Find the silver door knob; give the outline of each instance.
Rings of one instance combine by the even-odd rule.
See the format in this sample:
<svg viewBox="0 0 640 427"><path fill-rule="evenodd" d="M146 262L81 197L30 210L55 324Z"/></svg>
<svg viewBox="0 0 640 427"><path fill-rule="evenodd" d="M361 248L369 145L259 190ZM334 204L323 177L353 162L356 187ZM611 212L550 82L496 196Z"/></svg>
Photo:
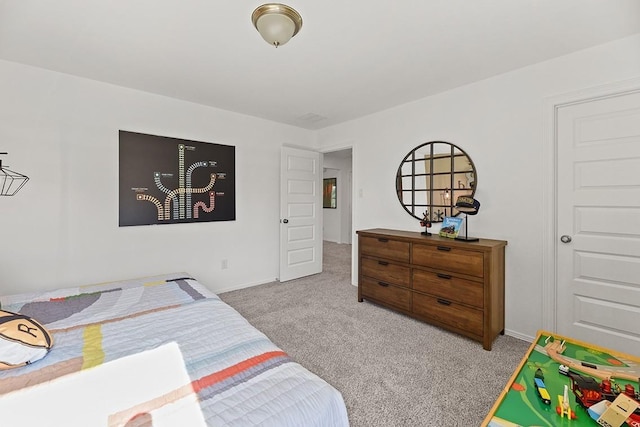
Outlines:
<svg viewBox="0 0 640 427"><path fill-rule="evenodd" d="M568 243L572 241L572 240L571 236L567 235L562 235L560 239L562 243Z"/></svg>
<svg viewBox="0 0 640 427"><path fill-rule="evenodd" d="M283 219L282 222L286 224L289 222L288 219Z"/></svg>

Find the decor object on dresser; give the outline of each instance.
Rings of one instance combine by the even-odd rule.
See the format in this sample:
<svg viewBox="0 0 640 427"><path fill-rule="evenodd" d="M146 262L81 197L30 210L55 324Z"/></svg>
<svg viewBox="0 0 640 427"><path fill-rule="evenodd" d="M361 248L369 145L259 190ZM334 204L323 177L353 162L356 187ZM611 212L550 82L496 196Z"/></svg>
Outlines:
<svg viewBox="0 0 640 427"><path fill-rule="evenodd" d="M465 222L465 236L456 236L456 240L468 241L468 242L480 240L476 237L468 237L468 215L476 215L480 207L480 202L472 197L465 196L461 196L457 199L455 207L458 211L465 214L464 222Z"/></svg>
<svg viewBox="0 0 640 427"><path fill-rule="evenodd" d="M426 236L416 232L382 229L358 230L358 302L365 299L481 342L485 350L491 350L492 344L497 335L504 334L504 311L505 249L507 242L502 240L480 239L476 242L462 242L437 236Z"/></svg>
<svg viewBox="0 0 640 427"><path fill-rule="evenodd" d="M314 425L349 426L346 408L341 394L324 380L302 367L214 293L184 272L166 275L11 296L0 296L1 308L37 319L52 335L56 343L44 358L35 363L9 370L0 370L0 412L3 426L30 425L60 425L65 427L154 425L216 426L233 425L308 426ZM184 416L184 409L199 419L198 423ZM17 408L40 408L26 413Z"/></svg>
<svg viewBox="0 0 640 427"><path fill-rule="evenodd" d="M453 238L457 238L462 222L462 218L452 217L445 217L438 235L442 237Z"/></svg>
<svg viewBox="0 0 640 427"><path fill-rule="evenodd" d="M29 177L20 173L11 170L6 167L2 167L2 160L0 157L0 196L12 196L16 194L26 183L29 179ZM0 152L0 155L7 155L7 152Z"/></svg>
<svg viewBox="0 0 640 427"><path fill-rule="evenodd" d="M423 215L423 219L419 222L421 227L425 227L425 230L420 234L430 236L431 234L428 229L432 227L432 223L429 219L429 215L428 211L429 210L425 211Z"/></svg>
<svg viewBox="0 0 640 427"><path fill-rule="evenodd" d="M458 215L460 211L455 207L455 202L459 196L466 196L473 197L477 186L477 176L475 167L469 156L462 149L455 145L444 141L432 141L420 145L407 154L399 166L396 177L396 190L399 201L405 210L415 218L421 221L425 219L421 215L426 210L429 214L426 219L432 222L442 222L445 216L454 217Z"/></svg>

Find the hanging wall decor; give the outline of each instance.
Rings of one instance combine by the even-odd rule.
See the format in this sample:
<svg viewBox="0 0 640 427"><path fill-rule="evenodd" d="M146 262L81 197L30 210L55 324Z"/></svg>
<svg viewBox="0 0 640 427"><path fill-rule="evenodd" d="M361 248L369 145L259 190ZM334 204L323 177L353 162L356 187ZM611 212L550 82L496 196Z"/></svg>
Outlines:
<svg viewBox="0 0 640 427"><path fill-rule="evenodd" d="M0 157L0 196L12 196L16 194L26 183L29 179L29 177L23 174L13 171L2 165L2 160ZM0 155L7 155L7 152L0 152Z"/></svg>
<svg viewBox="0 0 640 427"><path fill-rule="evenodd" d="M453 217L458 216L460 212L455 204L458 197L463 196L473 197L477 187L477 175L475 167L470 157L459 147L451 143L443 141L431 141L418 146L408 153L402 161L398 169L396 177L396 190L399 201L407 212L415 218L421 221L429 221L433 223L443 222L445 217Z"/></svg>
<svg viewBox="0 0 640 427"><path fill-rule="evenodd" d="M124 131L119 131L119 226L167 224L235 220L235 147L231 146Z"/></svg>

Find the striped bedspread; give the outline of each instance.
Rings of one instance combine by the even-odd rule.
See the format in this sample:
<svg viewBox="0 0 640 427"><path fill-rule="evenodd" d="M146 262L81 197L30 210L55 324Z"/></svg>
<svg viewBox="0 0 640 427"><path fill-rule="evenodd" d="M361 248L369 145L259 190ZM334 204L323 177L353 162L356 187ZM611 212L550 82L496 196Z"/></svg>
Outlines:
<svg viewBox="0 0 640 427"><path fill-rule="evenodd" d="M36 396L39 389L73 387L89 393L97 387L123 399L117 388L128 381L140 387L144 392L114 407L100 426L141 426L182 425L176 411L194 401L207 426L348 426L347 412L341 394L327 383L295 362L233 309L187 274L180 273L166 276L133 280L39 293L0 297L0 307L4 310L23 313L39 321L54 335L54 347L44 359L24 367L0 372L0 406L28 392ZM2 425L14 425L6 420L20 420L20 414L10 412L15 405L3 410ZM84 411L68 412L63 413L75 421ZM184 384L178 384L181 370L186 372ZM46 412L40 425L48 426ZM150 372L142 377L143 366Z"/></svg>

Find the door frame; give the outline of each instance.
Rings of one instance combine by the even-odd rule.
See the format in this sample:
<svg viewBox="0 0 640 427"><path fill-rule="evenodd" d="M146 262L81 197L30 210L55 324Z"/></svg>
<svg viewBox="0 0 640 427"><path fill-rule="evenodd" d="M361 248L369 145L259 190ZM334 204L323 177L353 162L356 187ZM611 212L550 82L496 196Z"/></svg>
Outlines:
<svg viewBox="0 0 640 427"><path fill-rule="evenodd" d="M542 303L541 312L543 329L553 332L557 331L557 247L558 243L557 234L557 149L558 145L557 136L557 112L559 108L573 104L577 104L633 92L640 91L640 78L634 78L613 83L596 86L562 94L544 98L544 126L542 178L543 182L543 224L549 225L543 227L542 286Z"/></svg>

